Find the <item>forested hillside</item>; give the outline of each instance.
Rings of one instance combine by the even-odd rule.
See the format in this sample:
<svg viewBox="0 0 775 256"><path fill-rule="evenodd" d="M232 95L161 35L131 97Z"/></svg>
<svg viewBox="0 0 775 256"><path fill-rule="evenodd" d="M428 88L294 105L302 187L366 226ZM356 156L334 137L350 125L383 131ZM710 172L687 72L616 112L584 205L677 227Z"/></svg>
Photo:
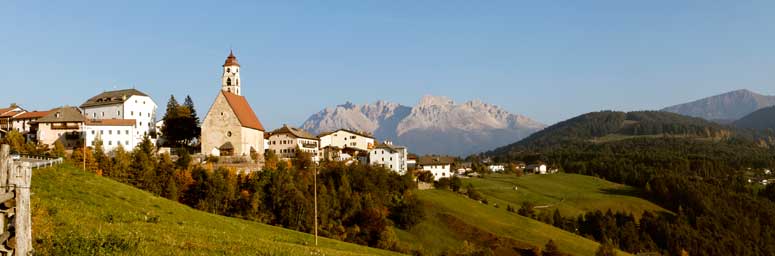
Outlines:
<svg viewBox="0 0 775 256"><path fill-rule="evenodd" d="M614 221L612 225L603 225L595 238L601 240L609 239L618 242L636 239L642 243L622 249L639 250L648 249L652 246L662 252L677 255L684 251L694 255L773 255L775 248L771 242L775 240L775 204L768 199L775 190L772 184L760 193L760 186L747 182L748 175L775 167L775 150L751 138L749 134L699 119L658 112L598 112L580 116L553 126L522 141L485 154L499 161L545 162L566 172L597 176L611 181L624 183L643 189L644 197L677 214L671 215L647 213L647 221L638 223L610 215L590 215L583 218L598 218L602 221ZM610 140L592 139L613 135L624 135L622 139ZM640 234L634 238L621 237L633 233ZM622 232L636 227L638 232Z"/></svg>

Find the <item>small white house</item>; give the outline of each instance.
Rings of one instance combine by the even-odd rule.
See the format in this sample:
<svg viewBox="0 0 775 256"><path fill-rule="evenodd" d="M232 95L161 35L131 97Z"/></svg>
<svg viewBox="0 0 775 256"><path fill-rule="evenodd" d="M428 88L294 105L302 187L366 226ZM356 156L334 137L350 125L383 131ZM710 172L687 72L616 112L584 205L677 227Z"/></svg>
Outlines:
<svg viewBox="0 0 775 256"><path fill-rule="evenodd" d="M504 165L496 164L492 164L494 165L489 165L488 167L491 172L501 172L505 171L505 167Z"/></svg>
<svg viewBox="0 0 775 256"><path fill-rule="evenodd" d="M296 151L301 150L302 152L309 153L313 161L317 162L320 160L319 141L317 137L299 128L284 125L284 126L271 132L269 136L268 149L272 151L281 159L292 159L296 157Z"/></svg>
<svg viewBox="0 0 775 256"><path fill-rule="evenodd" d="M434 176L434 180L438 180L442 178L451 178L452 176L451 167L454 162L454 158L450 157L430 156L423 156L418 159L417 163L418 169L431 172Z"/></svg>
<svg viewBox="0 0 775 256"><path fill-rule="evenodd" d="M394 171L401 175L405 174L407 170L407 155L408 153L406 148L401 146L393 145L392 142L386 141L378 145L369 151L369 164L372 165L381 166Z"/></svg>
<svg viewBox="0 0 775 256"><path fill-rule="evenodd" d="M533 164L525 167L525 172L529 172L537 174L547 174L547 166L544 164Z"/></svg>

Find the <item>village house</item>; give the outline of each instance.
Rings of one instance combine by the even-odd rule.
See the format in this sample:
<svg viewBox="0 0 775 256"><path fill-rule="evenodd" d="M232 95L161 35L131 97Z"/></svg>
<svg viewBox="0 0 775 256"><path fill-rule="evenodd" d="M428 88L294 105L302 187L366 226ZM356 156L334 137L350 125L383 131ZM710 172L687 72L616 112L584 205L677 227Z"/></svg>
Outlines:
<svg viewBox="0 0 775 256"><path fill-rule="evenodd" d="M451 167L454 162L454 158L450 157L436 156L420 156L417 162L418 169L431 172L434 176L434 180L438 180L442 178L451 178L452 176Z"/></svg>
<svg viewBox="0 0 775 256"><path fill-rule="evenodd" d="M346 148L353 148L365 151L367 151L374 147L375 143L375 139L372 136L362 133L344 129L340 129L335 131L320 134L318 137L320 140L321 148L331 146L343 149Z"/></svg>
<svg viewBox="0 0 775 256"><path fill-rule="evenodd" d="M488 165L488 169L492 172L497 172L495 173L503 172L506 170L505 166L501 164L490 164L492 165Z"/></svg>
<svg viewBox="0 0 775 256"><path fill-rule="evenodd" d="M84 127L84 132L87 145L92 147L96 145L96 141L101 140L103 149L106 152L111 152L120 146L129 151L133 149L136 145L140 143L142 139L136 136L136 120L130 119L104 119L100 120L86 119Z"/></svg>
<svg viewBox="0 0 775 256"><path fill-rule="evenodd" d="M408 153L406 147L394 145L390 141L386 141L377 145L369 151L369 164L375 166L381 166L396 172L401 175L405 174L407 170L407 157Z"/></svg>
<svg viewBox="0 0 775 256"><path fill-rule="evenodd" d="M265 150L264 135L265 130L255 113L244 96L241 96L240 65L231 51L222 67L223 71L220 90L202 123L201 132L201 153L205 155L222 156L238 156L247 157L256 156L258 161L263 161L263 155Z"/></svg>
<svg viewBox="0 0 775 256"><path fill-rule="evenodd" d="M125 121L117 121L123 125L130 120L134 120L133 138L129 141L136 142L129 145L124 145L125 148L133 148L142 140L144 136L149 136L154 142L157 137L155 133L156 129L155 125L156 117L157 105L151 97L141 91L134 89L119 90L103 92L86 100L80 107L83 111L84 115L90 120L95 120L116 119Z"/></svg>
<svg viewBox="0 0 775 256"><path fill-rule="evenodd" d="M547 166L544 164L533 164L526 166L524 171L527 173L543 174L547 174Z"/></svg>
<svg viewBox="0 0 775 256"><path fill-rule="evenodd" d="M12 104L6 108L0 108L0 137L5 136L3 135L13 129L12 119L15 117L27 112L16 104Z"/></svg>
<svg viewBox="0 0 775 256"><path fill-rule="evenodd" d="M409 170L413 170L417 168L417 162L418 156L410 153L407 157L407 169Z"/></svg>
<svg viewBox="0 0 775 256"><path fill-rule="evenodd" d="M12 130L15 130L23 134L29 140L36 140L36 135L37 131L32 128L37 128L31 124L35 121L49 114L51 111L32 111L30 112L26 112L13 118L12 119Z"/></svg>
<svg viewBox="0 0 775 256"><path fill-rule="evenodd" d="M296 157L297 150L309 154L313 161L318 162L321 155L319 151L319 139L315 136L301 129L284 125L284 126L269 133L268 142L268 149L275 153L280 159L292 159Z"/></svg>
<svg viewBox="0 0 775 256"><path fill-rule="evenodd" d="M473 171L471 162L463 162L458 166L456 171L458 175L462 175L468 172L469 172Z"/></svg>
<svg viewBox="0 0 775 256"><path fill-rule="evenodd" d="M38 143L53 146L59 140L67 148L75 148L83 146L83 126L86 119L77 107L65 106L50 111L49 114L33 122L32 126L36 126L37 134Z"/></svg>

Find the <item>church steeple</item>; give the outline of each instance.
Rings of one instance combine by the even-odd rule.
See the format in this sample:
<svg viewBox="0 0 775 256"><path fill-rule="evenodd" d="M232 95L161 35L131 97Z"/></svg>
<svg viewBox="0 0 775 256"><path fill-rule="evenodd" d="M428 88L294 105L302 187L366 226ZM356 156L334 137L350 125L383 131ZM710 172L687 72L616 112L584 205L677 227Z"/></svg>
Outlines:
<svg viewBox="0 0 775 256"><path fill-rule="evenodd" d="M222 84L222 90L224 91L233 93L237 95L241 95L240 88L240 79L239 72L240 66L236 58L230 49L230 53L222 67L223 67Z"/></svg>

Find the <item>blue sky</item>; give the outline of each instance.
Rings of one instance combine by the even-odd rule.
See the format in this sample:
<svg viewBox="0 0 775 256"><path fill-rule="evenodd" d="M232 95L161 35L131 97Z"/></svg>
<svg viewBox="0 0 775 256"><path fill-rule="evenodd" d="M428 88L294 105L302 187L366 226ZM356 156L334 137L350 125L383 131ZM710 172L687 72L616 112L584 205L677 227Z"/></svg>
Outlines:
<svg viewBox="0 0 775 256"><path fill-rule="evenodd" d="M356 1L56 1L2 1L0 11L0 106L15 102L30 109L46 109L66 104L77 105L103 90L134 87L151 94L162 109L171 93L180 99L190 93L203 117L219 89L220 67L232 46L242 66L242 90L263 123L270 129L286 123L297 125L322 108L346 102L365 103L381 99L413 106L425 94L449 96L458 102L479 99L549 124L587 112L607 109L620 110L655 109L745 87L763 94L775 95L775 1L380 1L360 0Z"/></svg>

